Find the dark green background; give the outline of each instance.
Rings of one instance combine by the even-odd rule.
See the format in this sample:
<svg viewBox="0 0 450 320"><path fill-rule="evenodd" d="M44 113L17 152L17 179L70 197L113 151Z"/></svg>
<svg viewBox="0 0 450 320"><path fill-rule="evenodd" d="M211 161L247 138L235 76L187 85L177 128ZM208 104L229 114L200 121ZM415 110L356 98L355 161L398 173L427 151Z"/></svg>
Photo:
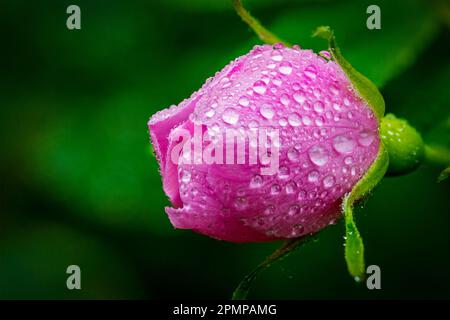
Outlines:
<svg viewBox="0 0 450 320"><path fill-rule="evenodd" d="M259 42L234 13L229 1L185 0L151 1L38 1L2 0L0 6L0 137L1 141L0 246L0 298L229 298L242 276L280 244L234 244L216 241L185 230L173 230L163 209L169 204L162 190L156 161L151 152L146 122L152 114L187 97L227 63ZM343 224L328 228L313 242L261 274L250 293L250 298L303 299L320 298L450 298L450 182L435 183L440 169L425 165L409 176L385 179L357 213L358 224L365 241L367 263L380 265L382 273L382 291L369 291L362 285L356 285L347 273L343 255ZM386 100L387 110L407 119L424 133L428 142L449 143L450 89L450 19L448 2L432 1L268 1L248 0L248 8L281 37L305 48L324 49L327 44L309 36L315 27L324 24L333 26L343 53L353 65L379 85ZM82 291L66 290L66 266L78 264L82 271ZM66 28L66 7L71 4L80 5L82 14L82 30L70 31ZM366 9L369 4L381 5L382 30L370 31L366 28Z"/></svg>

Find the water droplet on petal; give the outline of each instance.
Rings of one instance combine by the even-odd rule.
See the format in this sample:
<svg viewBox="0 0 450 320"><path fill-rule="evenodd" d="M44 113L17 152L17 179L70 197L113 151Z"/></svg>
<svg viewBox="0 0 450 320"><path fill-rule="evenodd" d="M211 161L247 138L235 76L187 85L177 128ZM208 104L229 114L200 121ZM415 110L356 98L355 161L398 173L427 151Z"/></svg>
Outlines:
<svg viewBox="0 0 450 320"><path fill-rule="evenodd" d="M287 194L291 194L295 193L295 192L297 188L297 186L295 182L293 181L291 181L286 184L285 189Z"/></svg>
<svg viewBox="0 0 450 320"><path fill-rule="evenodd" d="M352 164L353 162L353 158L349 156L344 158L344 163L348 165Z"/></svg>
<svg viewBox="0 0 450 320"><path fill-rule="evenodd" d="M299 191L298 195L298 199L301 200L305 199L307 194L307 192L306 191L302 189L302 190Z"/></svg>
<svg viewBox="0 0 450 320"><path fill-rule="evenodd" d="M242 96L239 100L239 103L240 105L245 107L249 105L249 100L246 96Z"/></svg>
<svg viewBox="0 0 450 320"><path fill-rule="evenodd" d="M284 167L280 167L278 171L278 177L281 179L287 179L289 176L290 171L288 167L282 166Z"/></svg>
<svg viewBox="0 0 450 320"><path fill-rule="evenodd" d="M294 148L290 148L288 151L287 156L290 161L294 161L298 159L299 155L298 151Z"/></svg>
<svg viewBox="0 0 450 320"><path fill-rule="evenodd" d="M325 188L330 188L334 185L335 181L335 178L333 176L329 175L330 176L326 176L323 180L323 184Z"/></svg>
<svg viewBox="0 0 450 320"><path fill-rule="evenodd" d="M248 205L248 201L246 197L237 197L235 203L235 207L239 210L244 210Z"/></svg>
<svg viewBox="0 0 450 320"><path fill-rule="evenodd" d="M316 146L311 147L308 152L310 160L316 165L318 166L322 166L326 164L327 163L329 158L327 150L323 147L319 145L314 145Z"/></svg>
<svg viewBox="0 0 450 320"><path fill-rule="evenodd" d="M312 121L310 117L306 115L304 115L302 121L303 119L303 124L307 126L311 125L312 123Z"/></svg>
<svg viewBox="0 0 450 320"><path fill-rule="evenodd" d="M275 112L274 111L271 104L266 103L262 105L260 109L260 112L263 117L267 119L272 119L274 115Z"/></svg>
<svg viewBox="0 0 450 320"><path fill-rule="evenodd" d="M367 147L371 145L375 139L375 135L370 131L369 130L365 130L360 133L358 141L362 146Z"/></svg>
<svg viewBox="0 0 450 320"><path fill-rule="evenodd" d="M266 207L264 211L265 216L266 215L270 215L274 213L275 211L275 209L273 205L270 205Z"/></svg>
<svg viewBox="0 0 450 320"><path fill-rule="evenodd" d="M294 237L299 235L304 232L304 228L301 224L297 224L293 226L292 231L292 236L294 236Z"/></svg>
<svg viewBox="0 0 450 320"><path fill-rule="evenodd" d="M190 182L191 178L191 173L189 171L185 170L184 169L181 173L180 178L181 176L181 180L183 183L187 183Z"/></svg>
<svg viewBox="0 0 450 320"><path fill-rule="evenodd" d="M291 206L290 206L288 210L288 214L289 216L293 216L299 213L300 209L298 205L293 205Z"/></svg>
<svg viewBox="0 0 450 320"><path fill-rule="evenodd" d="M282 56L280 51L278 50L273 50L271 55L271 59L278 62L283 60L283 56Z"/></svg>
<svg viewBox="0 0 450 320"><path fill-rule="evenodd" d="M282 94L281 99L280 97L280 101L283 105L288 106L290 102L290 99L288 95L286 94Z"/></svg>
<svg viewBox="0 0 450 320"><path fill-rule="evenodd" d="M315 171L311 171L308 175L307 180L308 178L308 182L313 183L318 181L319 177L319 172L314 170Z"/></svg>
<svg viewBox="0 0 450 320"><path fill-rule="evenodd" d="M351 138L352 137L341 135L337 135L333 140L333 146L336 151L340 153L351 153L354 149L356 145L355 141Z"/></svg>
<svg viewBox="0 0 450 320"><path fill-rule="evenodd" d="M324 120L322 116L321 118L320 116L315 119L315 124L318 126L322 126L324 124Z"/></svg>
<svg viewBox="0 0 450 320"><path fill-rule="evenodd" d="M313 106L314 111L318 112L319 113L323 112L324 110L324 106L322 102L320 101L316 101Z"/></svg>
<svg viewBox="0 0 450 320"><path fill-rule="evenodd" d="M334 85L330 86L330 89L329 89L332 94L337 96L338 94L339 96L339 89L335 86Z"/></svg>
<svg viewBox="0 0 450 320"><path fill-rule="evenodd" d="M293 94L293 96L294 100L300 104L303 104L306 99L304 94L301 92L297 92Z"/></svg>
<svg viewBox="0 0 450 320"><path fill-rule="evenodd" d="M215 111L214 109L210 109L205 113L206 117L211 118L215 115Z"/></svg>
<svg viewBox="0 0 450 320"><path fill-rule="evenodd" d="M239 119L239 115L238 111L232 108L227 108L224 112L222 116L223 121L229 124L233 124L232 125L237 123Z"/></svg>
<svg viewBox="0 0 450 320"><path fill-rule="evenodd" d="M278 77L274 77L276 78L272 79L272 83L276 86L281 86L282 82L282 80Z"/></svg>
<svg viewBox="0 0 450 320"><path fill-rule="evenodd" d="M316 70L314 66L310 65L305 69L304 73L306 77L312 80L315 80L317 76Z"/></svg>
<svg viewBox="0 0 450 320"><path fill-rule="evenodd" d="M263 177L259 175L254 175L251 179L250 184L250 188L258 188L262 186L263 182Z"/></svg>
<svg viewBox="0 0 450 320"><path fill-rule="evenodd" d="M279 118L279 125L283 127L285 127L287 124L288 123L286 119L285 118L281 118L280 120Z"/></svg>
<svg viewBox="0 0 450 320"><path fill-rule="evenodd" d="M258 94L264 94L266 91L267 87L265 82L261 80L259 80L255 82L253 86L253 91Z"/></svg>
<svg viewBox="0 0 450 320"><path fill-rule="evenodd" d="M254 128L258 128L259 127L259 123L255 120L251 120L248 125L248 127L254 129Z"/></svg>
<svg viewBox="0 0 450 320"><path fill-rule="evenodd" d="M281 186L279 184L275 184L271 186L270 192L272 195L276 195L280 193L281 191Z"/></svg>
<svg viewBox="0 0 450 320"><path fill-rule="evenodd" d="M288 117L288 121L291 126L296 127L301 125L301 120L300 116L296 113L291 113Z"/></svg>
<svg viewBox="0 0 450 320"><path fill-rule="evenodd" d="M285 75L287 75L291 74L292 70L292 66L290 62L282 62L278 68L279 72Z"/></svg>
<svg viewBox="0 0 450 320"><path fill-rule="evenodd" d="M350 103L349 99L345 98L344 99L343 101L345 106L349 107L351 103Z"/></svg>

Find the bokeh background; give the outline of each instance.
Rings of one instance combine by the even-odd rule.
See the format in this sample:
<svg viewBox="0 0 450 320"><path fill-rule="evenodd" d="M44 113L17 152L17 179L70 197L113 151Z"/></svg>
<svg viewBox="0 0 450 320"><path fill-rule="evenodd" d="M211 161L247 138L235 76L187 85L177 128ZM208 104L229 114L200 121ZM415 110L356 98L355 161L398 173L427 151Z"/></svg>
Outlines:
<svg viewBox="0 0 450 320"><path fill-rule="evenodd" d="M152 154L146 122L153 113L187 97L227 63L259 42L235 14L228 0L107 1L103 0L49 1L2 0L0 6L0 140L1 144L0 243L0 299L92 298L228 298L242 277L280 244L235 244L216 241L185 230L173 230L163 209L169 204L162 190L156 160ZM370 299L413 298L450 298L450 182L435 183L440 168L425 165L411 175L385 179L357 213L357 221L365 241L367 263L380 265L382 273L382 290L372 291L354 283L347 272L343 254L343 222L324 230L316 240L262 273L255 282L249 298L300 299L327 298L366 298ZM351 63L380 87L386 99L387 110L407 119L424 133L428 143L448 144L450 135L450 7L448 1L404 0L369 1L247 0L246 5L264 24L281 37L306 48L325 49L326 42L309 37L315 27L323 24L333 26L343 53ZM66 267L71 264L80 265L82 274L82 290L66 290ZM82 30L70 31L66 28L66 9L72 3L81 7ZM368 4L379 4L382 15L382 30L369 31L366 26Z"/></svg>

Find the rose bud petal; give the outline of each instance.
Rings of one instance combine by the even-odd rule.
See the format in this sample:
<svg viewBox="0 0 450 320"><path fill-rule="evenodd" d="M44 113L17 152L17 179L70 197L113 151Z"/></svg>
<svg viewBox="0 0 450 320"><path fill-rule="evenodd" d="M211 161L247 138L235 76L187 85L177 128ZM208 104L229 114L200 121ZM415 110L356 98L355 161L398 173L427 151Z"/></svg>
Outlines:
<svg viewBox="0 0 450 320"><path fill-rule="evenodd" d="M279 45L257 46L247 54L233 61L204 84L202 88L180 104L155 114L148 123L152 142L160 167L164 190L174 206L165 210L175 228L190 229L213 238L235 242L258 242L292 238L314 233L341 217L340 206L343 198L361 178L376 158L379 147L378 122L372 111L356 92L342 69L334 62L323 58L310 50L293 49ZM203 136L208 137L210 142L219 145L229 128L245 134L256 131L266 133L268 154L265 163L259 153L257 163L250 162L251 151L264 149L260 139L256 145L245 139L243 163L237 154L233 156L233 163L207 162L203 159L207 148ZM203 147L199 154L193 147L200 139ZM175 159L177 155L185 156L190 162ZM191 154L185 152L184 146L190 146ZM193 155L201 156L197 164ZM240 150L237 141L233 151Z"/></svg>

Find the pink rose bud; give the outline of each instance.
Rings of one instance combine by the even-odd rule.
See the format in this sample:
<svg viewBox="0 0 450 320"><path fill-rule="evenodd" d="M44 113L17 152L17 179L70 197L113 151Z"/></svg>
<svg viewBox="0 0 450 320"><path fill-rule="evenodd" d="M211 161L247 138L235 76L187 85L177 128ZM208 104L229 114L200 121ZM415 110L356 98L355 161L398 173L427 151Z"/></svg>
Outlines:
<svg viewBox="0 0 450 320"><path fill-rule="evenodd" d="M365 173L375 159L379 148L378 121L369 107L358 95L342 70L335 62L326 60L310 50L292 49L279 44L257 46L247 54L236 59L210 79L187 100L153 115L148 124L153 146L159 162L164 191L174 206L165 209L174 228L190 229L213 238L235 242L258 242L292 238L314 233L337 220L341 215L340 206L343 198Z"/></svg>

